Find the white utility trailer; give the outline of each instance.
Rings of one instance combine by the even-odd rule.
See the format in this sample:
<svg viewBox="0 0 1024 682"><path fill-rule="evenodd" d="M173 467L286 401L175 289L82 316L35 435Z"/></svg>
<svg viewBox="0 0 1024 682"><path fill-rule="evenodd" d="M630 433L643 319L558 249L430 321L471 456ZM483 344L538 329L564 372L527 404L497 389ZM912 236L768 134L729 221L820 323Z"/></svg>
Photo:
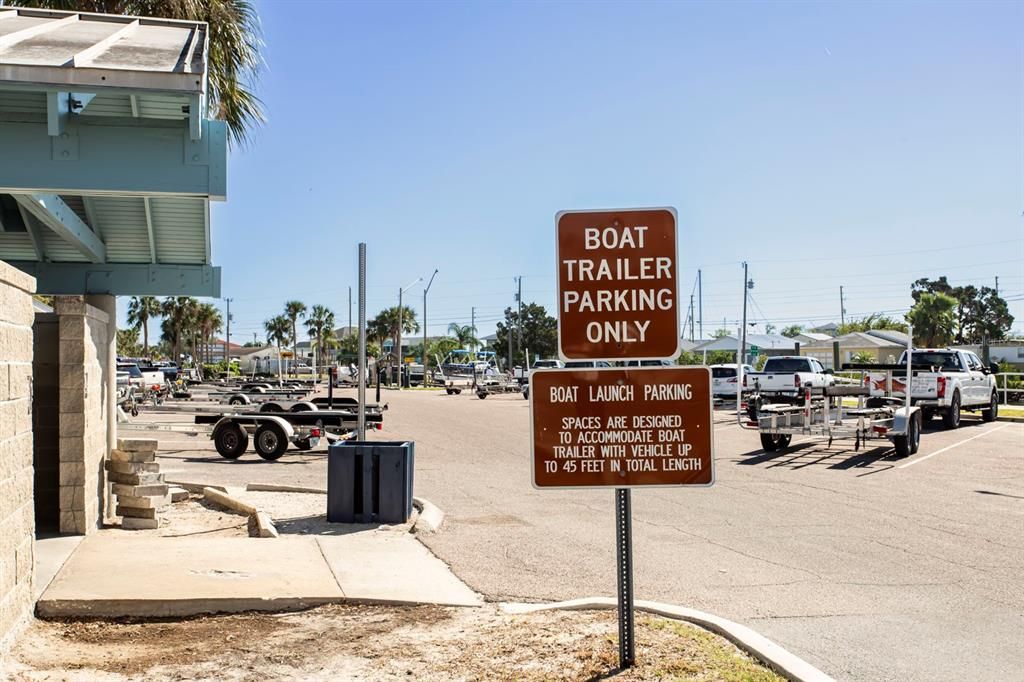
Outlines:
<svg viewBox="0 0 1024 682"><path fill-rule="evenodd" d="M802 387L802 401L797 404L764 402L755 389L747 398L746 410L737 409L737 417L741 427L759 430L762 448L768 452L778 452L788 447L794 435L828 439L829 446L835 439L854 439L855 451L872 440L884 438L892 442L898 455L904 457L918 452L922 425L922 416L920 408L911 404L909 395L897 399L889 389L882 395L873 394L872 387L865 384L866 372L857 383L813 387L809 385ZM912 364L912 348L909 342L906 357L908 374ZM846 406L845 399L857 397L857 406Z"/></svg>

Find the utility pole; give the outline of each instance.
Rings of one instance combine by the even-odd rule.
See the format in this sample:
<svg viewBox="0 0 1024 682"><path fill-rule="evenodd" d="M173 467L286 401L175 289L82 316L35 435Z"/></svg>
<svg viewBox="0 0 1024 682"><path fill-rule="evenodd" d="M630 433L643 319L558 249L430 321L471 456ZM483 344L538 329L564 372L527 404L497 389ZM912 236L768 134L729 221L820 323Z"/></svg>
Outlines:
<svg viewBox="0 0 1024 682"><path fill-rule="evenodd" d="M398 373L397 377L398 383L398 389L402 390L402 367L403 363L402 344L403 310L402 299L404 292L411 288L416 284L422 281L423 277L420 277L404 289L399 288L398 322L396 338L395 340L396 346L393 350L396 354Z"/></svg>
<svg viewBox="0 0 1024 682"><path fill-rule="evenodd" d="M998 296L999 292L999 277L995 275L995 295Z"/></svg>
<svg viewBox="0 0 1024 682"><path fill-rule="evenodd" d="M702 299L702 273L700 269L698 271L698 304L699 326L699 338L704 339L703 328Z"/></svg>
<svg viewBox="0 0 1024 682"><path fill-rule="evenodd" d="M475 315L475 307L471 307L471 326L473 338L476 338ZM476 350L476 345L474 342L472 350L475 352Z"/></svg>
<svg viewBox="0 0 1024 682"><path fill-rule="evenodd" d="M352 289L350 285L348 288L348 326L347 333L350 334L352 333Z"/></svg>
<svg viewBox="0 0 1024 682"><path fill-rule="evenodd" d="M522 305L521 294L522 290L521 285L522 276L517 276L517 281L518 287L516 296L516 300L518 304L517 335L517 350L521 352L523 350L522 337L522 327L523 323L522 316ZM529 366L529 359L524 357L524 369Z"/></svg>
<svg viewBox="0 0 1024 682"><path fill-rule="evenodd" d="M690 300L689 312L690 342L694 341L694 295L691 293Z"/></svg>
<svg viewBox="0 0 1024 682"><path fill-rule="evenodd" d="M841 284L840 289L841 316L841 324L845 326L845 311L844 292L844 288Z"/></svg>
<svg viewBox="0 0 1024 682"><path fill-rule="evenodd" d="M743 293L742 322L740 345L740 353L741 357L737 362L741 364L745 363L746 359L746 346L747 324L747 303L749 283L748 274L748 264L744 260L743 265L744 276Z"/></svg>
<svg viewBox="0 0 1024 682"><path fill-rule="evenodd" d="M230 327L231 321L230 304L232 300L231 298L225 298L226 306L226 337L224 351L224 358L227 364L229 373L230 371L230 358L229 354L230 344Z"/></svg>

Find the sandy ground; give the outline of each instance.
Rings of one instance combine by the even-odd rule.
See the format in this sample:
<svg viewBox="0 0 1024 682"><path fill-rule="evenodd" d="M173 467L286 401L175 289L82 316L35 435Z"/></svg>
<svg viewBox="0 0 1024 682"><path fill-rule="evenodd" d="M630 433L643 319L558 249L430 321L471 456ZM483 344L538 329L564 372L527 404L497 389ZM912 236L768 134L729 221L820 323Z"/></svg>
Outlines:
<svg viewBox="0 0 1024 682"><path fill-rule="evenodd" d="M204 535L218 537L245 537L249 535L247 528L248 516L234 513L208 502L199 495L190 495L189 500L173 503L160 513L160 527L156 529L136 530L123 531L116 524L103 532L118 532L153 535L164 537L177 537L191 535Z"/></svg>
<svg viewBox="0 0 1024 682"><path fill-rule="evenodd" d="M425 607L328 606L297 614L249 614L201 618L176 622L34 622L18 642L8 674L12 680L145 680L153 682L176 680L394 680L574 680L611 678L625 680L675 679L696 680L782 680L722 638L685 623L647 616L638 617L637 668L619 673L615 612L550 612L509 616L492 606L480 609Z"/></svg>

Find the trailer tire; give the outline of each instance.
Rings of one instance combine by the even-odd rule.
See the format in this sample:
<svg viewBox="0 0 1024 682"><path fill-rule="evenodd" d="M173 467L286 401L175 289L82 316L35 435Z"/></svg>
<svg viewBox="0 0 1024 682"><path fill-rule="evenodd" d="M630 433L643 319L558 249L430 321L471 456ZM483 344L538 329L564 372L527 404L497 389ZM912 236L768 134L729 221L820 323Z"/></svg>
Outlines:
<svg viewBox="0 0 1024 682"><path fill-rule="evenodd" d="M285 411L283 407L279 404L275 402L267 402L260 406L259 412L264 413L280 413Z"/></svg>
<svg viewBox="0 0 1024 682"><path fill-rule="evenodd" d="M228 402L229 405L243 405L250 404L250 400L247 396L240 394L231 397Z"/></svg>
<svg viewBox="0 0 1024 682"><path fill-rule="evenodd" d="M302 451L307 451L312 450L313 446L308 438L304 439L295 440L294 444L296 448Z"/></svg>
<svg viewBox="0 0 1024 682"><path fill-rule="evenodd" d="M262 425L256 430L254 446L259 456L265 460L271 461L279 459L284 453L288 446L288 440L284 431L280 426L274 423L267 423Z"/></svg>
<svg viewBox="0 0 1024 682"><path fill-rule="evenodd" d="M909 421L907 435L893 437L893 442L895 449L897 455L902 458L907 457L917 452L920 444L920 419L919 414L912 415Z"/></svg>
<svg viewBox="0 0 1024 682"><path fill-rule="evenodd" d="M762 448L765 452L778 452L787 448L791 441L791 434L769 434L761 433L760 437Z"/></svg>
<svg viewBox="0 0 1024 682"><path fill-rule="evenodd" d="M529 400L529 388L527 385L522 391L523 396L525 400Z"/></svg>
<svg viewBox="0 0 1024 682"><path fill-rule="evenodd" d="M214 436L214 441L217 452L223 457L230 460L238 459L247 449L249 438L247 433L238 425L229 423L221 427Z"/></svg>
<svg viewBox="0 0 1024 682"><path fill-rule="evenodd" d="M478 398L482 400L486 399L487 395L487 393L478 390L477 394Z"/></svg>
<svg viewBox="0 0 1024 682"><path fill-rule="evenodd" d="M293 404L289 411L293 413L311 411L317 411L317 406L312 403L305 401L301 401Z"/></svg>
<svg viewBox="0 0 1024 682"><path fill-rule="evenodd" d="M449 388L446 389L446 394L449 395L454 395L455 393L455 391L453 389Z"/></svg>
<svg viewBox="0 0 1024 682"><path fill-rule="evenodd" d="M982 410L982 420L985 422L992 422L996 420L998 416L998 396L996 392L993 392L990 399L990 406L986 409Z"/></svg>
<svg viewBox="0 0 1024 682"><path fill-rule="evenodd" d="M955 429L959 427L961 419L961 400L958 390L953 396L950 405L944 412L942 417L944 426L948 429Z"/></svg>

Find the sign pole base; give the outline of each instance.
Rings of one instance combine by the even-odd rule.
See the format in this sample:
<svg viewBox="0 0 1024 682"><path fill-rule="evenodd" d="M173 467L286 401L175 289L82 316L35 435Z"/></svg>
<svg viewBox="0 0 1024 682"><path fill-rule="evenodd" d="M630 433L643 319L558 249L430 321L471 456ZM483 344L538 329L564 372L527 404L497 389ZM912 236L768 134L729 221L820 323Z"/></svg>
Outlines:
<svg viewBox="0 0 1024 682"><path fill-rule="evenodd" d="M617 488L616 494L617 581L618 589L618 621L620 669L626 669L635 665L635 635L631 515L631 489Z"/></svg>

